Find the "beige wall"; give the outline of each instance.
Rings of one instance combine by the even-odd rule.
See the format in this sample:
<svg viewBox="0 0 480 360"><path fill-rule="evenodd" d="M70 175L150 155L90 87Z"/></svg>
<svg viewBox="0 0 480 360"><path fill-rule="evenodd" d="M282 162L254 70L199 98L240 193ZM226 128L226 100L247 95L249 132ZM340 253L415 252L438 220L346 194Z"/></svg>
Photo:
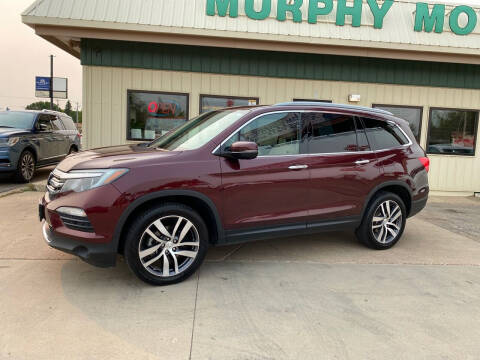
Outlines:
<svg viewBox="0 0 480 360"><path fill-rule="evenodd" d="M83 66L84 130L84 148L89 148L121 144L126 143L127 121L127 89L178 92L190 93L190 117L197 116L199 109L199 94L259 97L261 104L272 104L297 98L316 99L327 99L339 103L348 103L348 94L361 94L361 102L355 105L370 106L374 103L419 106L424 106L421 144L425 149L430 107L444 107L472 109L480 109L480 90L471 90L376 84L270 78L149 70ZM477 156L473 157L430 155L431 161L430 181L432 190L438 193L470 195L480 191L480 149L477 149Z"/></svg>

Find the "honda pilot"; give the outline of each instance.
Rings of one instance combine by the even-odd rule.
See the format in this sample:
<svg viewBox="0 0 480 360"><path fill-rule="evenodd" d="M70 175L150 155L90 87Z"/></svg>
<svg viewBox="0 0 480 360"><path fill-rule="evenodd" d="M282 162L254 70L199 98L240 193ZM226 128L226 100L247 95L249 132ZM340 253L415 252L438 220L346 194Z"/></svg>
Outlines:
<svg viewBox="0 0 480 360"><path fill-rule="evenodd" d="M268 106L230 108L205 113L152 142L94 149L71 155L59 164L50 176L46 193L39 206L44 238L51 247L73 254L94 265L104 267L115 266L117 254L123 254L129 267L142 280L153 285L165 285L182 281L195 272L202 263L209 247L287 236L298 239L298 235L349 229L368 247L380 250L389 249L401 239L408 219L422 210L426 205L429 192L428 177L429 161L424 151L417 143L408 123L383 110L344 105L294 102Z"/></svg>

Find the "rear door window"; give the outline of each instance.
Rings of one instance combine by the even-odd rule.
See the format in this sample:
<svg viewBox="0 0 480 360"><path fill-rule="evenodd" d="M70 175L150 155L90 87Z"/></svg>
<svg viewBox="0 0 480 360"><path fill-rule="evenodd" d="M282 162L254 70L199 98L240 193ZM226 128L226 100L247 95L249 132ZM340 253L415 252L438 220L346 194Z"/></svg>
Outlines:
<svg viewBox="0 0 480 360"><path fill-rule="evenodd" d="M303 114L303 120L308 133L308 153L313 154L338 153L351 152L358 152L357 137L354 119L351 115L314 112Z"/></svg>
<svg viewBox="0 0 480 360"><path fill-rule="evenodd" d="M59 118L55 116L51 116L51 120L54 132L55 131L61 131L65 130L62 123Z"/></svg>
<svg viewBox="0 0 480 360"><path fill-rule="evenodd" d="M386 121L373 119L369 118L362 118L364 124L368 139L370 143L374 148L374 150L382 150L394 148L404 145L410 143L408 139L396 124L392 124Z"/></svg>
<svg viewBox="0 0 480 360"><path fill-rule="evenodd" d="M369 151L372 149L371 148L366 135L365 129L362 122L361 122L359 118L356 118L355 121L357 131L357 135L358 151Z"/></svg>

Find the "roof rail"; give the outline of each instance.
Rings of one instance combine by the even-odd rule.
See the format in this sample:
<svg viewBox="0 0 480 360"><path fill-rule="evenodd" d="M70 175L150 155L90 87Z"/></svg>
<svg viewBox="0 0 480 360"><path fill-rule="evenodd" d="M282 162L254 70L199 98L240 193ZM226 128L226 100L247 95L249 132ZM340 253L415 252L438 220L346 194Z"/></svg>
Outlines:
<svg viewBox="0 0 480 360"><path fill-rule="evenodd" d="M42 109L41 112L48 113L46 112L50 113L62 115L69 117L70 117L70 116L63 112L54 110L46 109Z"/></svg>
<svg viewBox="0 0 480 360"><path fill-rule="evenodd" d="M323 102L307 102L300 101L296 102L288 102L275 104L274 106L316 106L324 108L332 108L348 110L361 111L373 113L377 113L387 115L394 115L391 112L384 110L376 108L372 108L360 106L344 104L329 103Z"/></svg>

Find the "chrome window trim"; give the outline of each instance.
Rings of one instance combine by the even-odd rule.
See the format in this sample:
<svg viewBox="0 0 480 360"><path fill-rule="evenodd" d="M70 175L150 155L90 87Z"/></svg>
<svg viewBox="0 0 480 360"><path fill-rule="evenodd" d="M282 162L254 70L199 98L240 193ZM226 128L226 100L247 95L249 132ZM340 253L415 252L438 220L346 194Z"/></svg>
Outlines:
<svg viewBox="0 0 480 360"><path fill-rule="evenodd" d="M391 125L396 126L404 135L409 142L403 145L391 148L377 150L363 151L342 152L322 153L303 154L285 155L265 155L259 156L256 158L281 157L294 157L317 156L342 155L353 154L367 154L378 153L393 150L406 148L414 144L410 138L400 126L393 121L389 120L380 120L386 122ZM214 149L211 153L214 154L227 142L238 132L248 125L252 122L263 116L267 115L283 113L336 113L333 111L309 110L284 110L280 111L274 111L261 114L256 116L248 121L240 127L234 131ZM358 116L351 114L347 114L353 117L358 117Z"/></svg>

